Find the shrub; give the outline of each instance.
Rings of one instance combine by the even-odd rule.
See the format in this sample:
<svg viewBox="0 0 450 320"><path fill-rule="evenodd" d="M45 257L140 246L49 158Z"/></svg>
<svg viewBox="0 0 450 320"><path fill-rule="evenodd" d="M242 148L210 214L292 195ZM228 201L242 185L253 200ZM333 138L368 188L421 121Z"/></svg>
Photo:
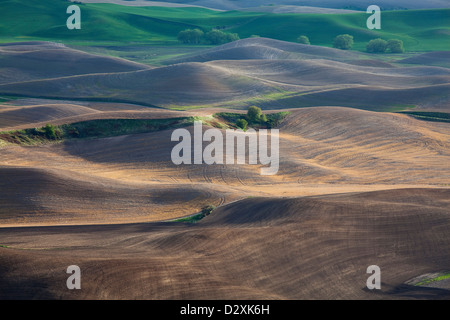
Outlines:
<svg viewBox="0 0 450 320"><path fill-rule="evenodd" d="M56 140L60 138L60 132L56 130L56 127L52 125L48 124L46 124L46 126L42 128L46 137L51 140Z"/></svg>
<svg viewBox="0 0 450 320"><path fill-rule="evenodd" d="M347 50L351 49L353 45L354 41L353 36L346 34L341 34L343 35L339 35L334 39L333 43L333 47L338 49Z"/></svg>
<svg viewBox="0 0 450 320"><path fill-rule="evenodd" d="M208 205L204 206L201 210L201 214L202 212L203 217L205 217L211 214L216 208L214 205Z"/></svg>
<svg viewBox="0 0 450 320"><path fill-rule="evenodd" d="M387 42L387 50L388 50L392 53L404 53L403 41L401 40L396 39L392 39Z"/></svg>
<svg viewBox="0 0 450 320"><path fill-rule="evenodd" d="M260 122L261 124L265 124L267 121L267 116L265 114L261 114L260 117Z"/></svg>
<svg viewBox="0 0 450 320"><path fill-rule="evenodd" d="M308 37L303 35L302 35L297 38L297 42L301 44L305 44L310 45L310 41Z"/></svg>
<svg viewBox="0 0 450 320"><path fill-rule="evenodd" d="M243 130L246 131L248 124L248 122L244 119L239 119L236 121L236 125Z"/></svg>
<svg viewBox="0 0 450 320"><path fill-rule="evenodd" d="M366 47L367 52L372 53L384 53L386 50L388 43L388 42L380 38L376 39L374 39L369 42Z"/></svg>

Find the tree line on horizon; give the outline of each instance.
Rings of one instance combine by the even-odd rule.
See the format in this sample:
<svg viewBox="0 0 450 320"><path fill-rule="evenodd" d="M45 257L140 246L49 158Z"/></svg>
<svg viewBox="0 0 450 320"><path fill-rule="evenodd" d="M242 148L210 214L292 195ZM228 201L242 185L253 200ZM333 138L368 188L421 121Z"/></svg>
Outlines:
<svg viewBox="0 0 450 320"><path fill-rule="evenodd" d="M194 29L189 29L183 30L178 33L177 39L181 42L185 44L211 44L216 45L236 41L240 39L238 33L228 33L217 29L213 29L205 33L203 30L196 28Z"/></svg>
<svg viewBox="0 0 450 320"><path fill-rule="evenodd" d="M385 40L380 38L370 40L366 47L366 51L370 53L383 53L387 52L392 53L404 53L405 51L402 40L396 39ZM339 49L345 50L349 50L353 47L354 41L353 36L347 34L343 34L335 37L333 41L333 47ZM308 37L304 35L302 35L297 38L298 43L310 45L310 41Z"/></svg>
<svg viewBox="0 0 450 320"><path fill-rule="evenodd" d="M186 29L179 32L177 38L181 42L185 44L207 44L218 45L239 40L240 38L237 33L228 33L215 28L205 33L204 31L198 28L193 29ZM394 39L385 40L380 38L370 40L366 47L366 51L370 53L404 53L405 51L402 40ZM333 41L333 47L342 50L349 50L353 47L354 39L352 35L346 34L342 34L335 37ZM309 38L305 35L300 35L297 39L298 43L309 45L311 44ZM251 37L260 37L255 35L254 35Z"/></svg>

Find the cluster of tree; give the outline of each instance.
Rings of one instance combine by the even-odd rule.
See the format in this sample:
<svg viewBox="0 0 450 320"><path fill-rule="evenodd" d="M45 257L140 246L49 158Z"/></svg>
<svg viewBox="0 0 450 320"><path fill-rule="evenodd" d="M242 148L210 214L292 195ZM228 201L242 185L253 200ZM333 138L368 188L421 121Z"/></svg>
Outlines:
<svg viewBox="0 0 450 320"><path fill-rule="evenodd" d="M247 128L249 124L254 125L266 125L268 124L268 120L266 115L262 113L262 110L258 107L254 106L250 106L247 111L245 118L241 118L236 121L237 126L245 131Z"/></svg>
<svg viewBox="0 0 450 320"><path fill-rule="evenodd" d="M376 39L374 39L369 42L366 47L367 52L372 53L383 53L387 52L394 53L402 53L405 51L403 46L403 42L401 40L395 39L391 39L387 41L380 38Z"/></svg>
<svg viewBox="0 0 450 320"><path fill-rule="evenodd" d="M261 108L254 106L250 106L248 109L246 114L236 113L221 112L213 115L218 118L232 126L235 126L245 131L246 131L249 126L255 129L270 129L275 128L281 124L284 119L291 112L280 112L267 114L263 114Z"/></svg>
<svg viewBox="0 0 450 320"><path fill-rule="evenodd" d="M195 28L197 29L187 29L179 32L177 38L181 42L185 44L211 44L215 45L222 44L238 40L240 39L237 33L228 33L215 29L212 30L206 33L202 30Z"/></svg>
<svg viewBox="0 0 450 320"><path fill-rule="evenodd" d="M402 53L405 51L403 45L403 41L396 39L392 39L387 41L380 38L374 39L369 42L366 47L367 52L372 53L382 53L386 52L395 53ZM334 39L333 43L333 47L338 49L347 50L351 49L354 43L353 36L346 34L342 34L344 35L339 35Z"/></svg>

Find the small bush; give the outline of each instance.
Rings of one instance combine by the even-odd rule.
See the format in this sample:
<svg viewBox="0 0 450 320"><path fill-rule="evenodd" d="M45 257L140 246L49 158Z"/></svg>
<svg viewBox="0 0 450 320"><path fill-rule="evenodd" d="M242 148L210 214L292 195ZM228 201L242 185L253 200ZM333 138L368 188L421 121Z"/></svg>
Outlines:
<svg viewBox="0 0 450 320"><path fill-rule="evenodd" d="M310 41L308 37L303 35L302 35L297 38L297 42L301 44L305 44L310 45Z"/></svg>
<svg viewBox="0 0 450 320"><path fill-rule="evenodd" d="M203 213L203 217L205 217L211 214L216 208L214 205L208 205L204 206L201 210L202 215Z"/></svg>
<svg viewBox="0 0 450 320"><path fill-rule="evenodd" d="M42 128L47 139L54 140L60 139L61 138L61 134L58 129L54 126L50 124L46 124L46 126Z"/></svg>
<svg viewBox="0 0 450 320"><path fill-rule="evenodd" d="M261 124L265 124L267 121L267 116L265 114L261 114L260 117L260 122Z"/></svg>
<svg viewBox="0 0 450 320"><path fill-rule="evenodd" d="M245 131L247 130L248 122L244 119L239 119L236 121L236 125L240 128Z"/></svg>

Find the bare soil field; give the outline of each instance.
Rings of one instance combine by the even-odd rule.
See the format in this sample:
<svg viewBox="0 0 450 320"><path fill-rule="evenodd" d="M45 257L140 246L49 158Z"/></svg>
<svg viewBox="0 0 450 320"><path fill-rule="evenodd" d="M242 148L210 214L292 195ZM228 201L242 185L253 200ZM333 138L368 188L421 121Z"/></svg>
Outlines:
<svg viewBox="0 0 450 320"><path fill-rule="evenodd" d="M21 228L1 228L0 236L0 251L2 255L0 297L4 299L450 299L450 291L445 289L419 287L403 283L418 275L448 268L450 243L449 190L403 189L403 190L283 199L259 198L243 200L223 207L195 225L175 223ZM375 264L381 267L382 273L382 289L373 291L366 289L366 267ZM82 290L67 290L65 269L74 263L82 269Z"/></svg>
<svg viewBox="0 0 450 320"><path fill-rule="evenodd" d="M432 65L442 65L448 67L450 67L449 58L450 60L450 52L448 51L438 51L434 52L431 52L425 53L408 58L403 59L397 62L407 64Z"/></svg>
<svg viewBox="0 0 450 320"><path fill-rule="evenodd" d="M9 83L15 83L25 81L63 77L84 74L108 73L113 72L125 72L148 69L152 68L149 66L118 58L99 56L72 49L61 44L48 42L17 42L19 43L5 44L0 45L0 79L0 84Z"/></svg>
<svg viewBox="0 0 450 320"><path fill-rule="evenodd" d="M249 38L207 50L202 53L167 61L168 65L160 67L152 67L115 58L109 58L104 61L100 57L61 47L47 51L37 44L37 52L3 53L6 63L13 63L1 73L5 75L0 86L0 94L10 96L129 103L154 107L186 109L200 106L246 108L251 105L257 105L265 109L322 106L334 105L381 111L394 109L404 105L443 109L448 105L450 76L449 68L430 66L394 67L385 63L362 65L354 61L364 61L367 55L323 47L297 44L262 38ZM28 64L34 64L37 55L41 61L47 61L58 73L41 74L29 71ZM65 68L59 68L57 63L62 63L66 58L73 62L64 64ZM53 57L61 52L61 58L55 61ZM70 66L81 65L72 70Z"/></svg>
<svg viewBox="0 0 450 320"><path fill-rule="evenodd" d="M35 225L48 224L72 224L87 223L87 214L91 224L107 220L113 224L126 221L143 222L174 218L198 212L207 203L218 205L248 196L294 196L364 190L374 190L410 187L448 187L450 172L448 165L450 140L449 124L417 120L401 114L380 113L339 107L317 107L293 110L280 127L280 168L276 176L260 176L260 165L174 165L171 160L171 152L176 143L171 141L172 130L97 139L70 140L55 144L31 146L8 145L2 148L0 170L4 176L2 189L9 189L0 196L4 205L1 218L2 224L13 225L16 215L21 215L21 224ZM154 199L154 193L168 193L176 199L180 186L188 190L195 188L190 205L188 199L172 202L169 195L164 201L158 196ZM173 116L175 111L155 110L155 118ZM210 116L218 109L203 109L201 115ZM90 201L89 194L96 189L100 194ZM150 111L135 114L145 117L153 115ZM102 119L103 112L90 114ZM111 116L111 112L105 112L107 118ZM193 134L193 127L187 127L189 131ZM65 203L72 203L69 210Z"/></svg>
<svg viewBox="0 0 450 320"><path fill-rule="evenodd" d="M28 43L0 46L0 82L0 132L107 119L169 119L183 117L199 117L223 125L213 114L224 111L242 113L250 103L263 107L265 113L290 112L279 126L279 172L272 176L260 175L261 165L174 165L170 154L177 142L171 141L172 129L97 138L75 138L51 142L19 145L0 140L0 299L450 299L448 280L428 286L415 285L413 279L450 271L450 123L425 121L404 114L387 112L391 109L437 110L448 112L449 68L428 65L406 66L356 54L339 54L334 49L297 45L263 38L231 43L159 68L90 54L49 43ZM367 266L378 265L382 271L382 290L366 289ZM67 290L67 266L78 265L82 271L82 290ZM206 204L218 207L209 215L195 223L176 221L200 212ZM185 128L194 136L193 125ZM30 68L38 61L42 68ZM204 123L203 130L212 128Z"/></svg>

